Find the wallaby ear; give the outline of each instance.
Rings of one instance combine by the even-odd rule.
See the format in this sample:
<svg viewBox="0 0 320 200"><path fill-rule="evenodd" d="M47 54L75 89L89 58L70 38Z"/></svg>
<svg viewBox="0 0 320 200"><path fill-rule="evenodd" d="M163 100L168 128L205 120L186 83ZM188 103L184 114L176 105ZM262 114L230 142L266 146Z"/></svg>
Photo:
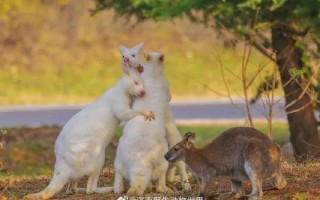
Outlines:
<svg viewBox="0 0 320 200"><path fill-rule="evenodd" d="M120 45L119 48L120 53L123 54L123 52L127 50L128 48L122 45Z"/></svg>
<svg viewBox="0 0 320 200"><path fill-rule="evenodd" d="M144 54L144 58L148 61L152 60L151 59L151 55L149 53L145 52Z"/></svg>
<svg viewBox="0 0 320 200"><path fill-rule="evenodd" d="M164 61L164 54L162 52L161 55L159 56L159 60L162 64Z"/></svg>
<svg viewBox="0 0 320 200"><path fill-rule="evenodd" d="M136 45L131 49L133 49L138 52L140 52L143 46L143 43L142 42Z"/></svg>
<svg viewBox="0 0 320 200"><path fill-rule="evenodd" d="M129 69L130 71L130 67L128 63L122 62L122 67L121 65L123 73L127 74L128 76L130 73Z"/></svg>
<svg viewBox="0 0 320 200"><path fill-rule="evenodd" d="M186 132L184 136L185 139L187 139L191 137L191 138L195 138L195 133L191 132Z"/></svg>
<svg viewBox="0 0 320 200"><path fill-rule="evenodd" d="M187 143L187 147L189 147L195 143L195 133L189 132L187 132L184 137L184 141L185 139Z"/></svg>

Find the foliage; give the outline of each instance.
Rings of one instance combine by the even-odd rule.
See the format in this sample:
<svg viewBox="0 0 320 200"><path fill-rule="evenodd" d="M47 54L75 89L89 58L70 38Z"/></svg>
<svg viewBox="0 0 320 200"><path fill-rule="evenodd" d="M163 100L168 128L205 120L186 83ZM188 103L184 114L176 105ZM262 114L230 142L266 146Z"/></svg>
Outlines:
<svg viewBox="0 0 320 200"><path fill-rule="evenodd" d="M318 53L320 46L320 0L307 0L303 1L297 0L242 0L238 1L216 0L193 0L189 1L181 0L165 0L161 1L157 0L124 0L120 1L114 0L96 0L96 7L93 11L93 13L106 9L114 9L118 16L124 16L128 18L135 16L137 21L141 21L149 19L157 20L170 20L179 17L186 16L193 21L207 25L210 25L221 31L230 31L238 37L242 37L248 34L252 34L253 29L255 38L260 40L263 45L268 49L271 45L271 40L270 35L271 27L288 24L293 24L294 29L289 31L296 33L297 37L306 35L308 32L309 40L300 38L300 42L305 45L312 40L319 46L315 49L310 49L315 56L320 56Z"/></svg>

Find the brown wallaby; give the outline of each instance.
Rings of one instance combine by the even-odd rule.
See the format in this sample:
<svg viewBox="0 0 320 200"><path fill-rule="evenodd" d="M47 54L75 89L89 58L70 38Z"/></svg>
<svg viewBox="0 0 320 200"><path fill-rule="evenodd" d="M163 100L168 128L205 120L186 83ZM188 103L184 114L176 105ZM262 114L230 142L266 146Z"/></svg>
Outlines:
<svg viewBox="0 0 320 200"><path fill-rule="evenodd" d="M217 176L226 176L230 177L233 191L220 195L224 197L233 196L237 198L244 196L249 199L256 199L262 197L263 193L262 188L262 181L267 178L271 178L274 185L277 189L284 189L287 183L281 171L280 164L280 148L274 143L263 133L253 128L247 127L236 127L228 129L206 146L199 149L194 146L195 134L190 132L186 133L182 141L171 148L165 155L166 160L170 162L175 162L181 160L185 161L191 170L193 174L200 182L200 196L205 197L205 190L208 184ZM245 196L243 184L246 180L250 180L252 187L251 194Z"/></svg>

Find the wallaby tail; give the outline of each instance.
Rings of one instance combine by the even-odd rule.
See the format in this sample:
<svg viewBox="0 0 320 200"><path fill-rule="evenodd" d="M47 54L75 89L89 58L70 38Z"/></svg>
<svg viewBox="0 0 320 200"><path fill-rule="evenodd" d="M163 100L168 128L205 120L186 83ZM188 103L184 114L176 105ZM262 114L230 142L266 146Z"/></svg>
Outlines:
<svg viewBox="0 0 320 200"><path fill-rule="evenodd" d="M55 170L53 177L50 182L48 186L43 190L37 193L27 195L23 197L23 200L29 200L42 199L42 200L51 198L52 197L57 193L63 189L63 188L69 180L70 178L69 174L67 172L57 171Z"/></svg>

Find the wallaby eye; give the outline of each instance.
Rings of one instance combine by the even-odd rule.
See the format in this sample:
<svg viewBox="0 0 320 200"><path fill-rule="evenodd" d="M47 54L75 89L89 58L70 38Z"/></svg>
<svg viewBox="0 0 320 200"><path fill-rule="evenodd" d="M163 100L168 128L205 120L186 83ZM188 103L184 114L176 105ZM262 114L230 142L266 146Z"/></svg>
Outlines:
<svg viewBox="0 0 320 200"><path fill-rule="evenodd" d="M121 57L124 58L124 56Z"/></svg>
<svg viewBox="0 0 320 200"><path fill-rule="evenodd" d="M174 151L178 151L179 149L180 148L176 147L175 146Z"/></svg>
<svg viewBox="0 0 320 200"><path fill-rule="evenodd" d="M134 81L134 84L136 85L140 84L136 81Z"/></svg>
<svg viewBox="0 0 320 200"><path fill-rule="evenodd" d="M130 55L133 57L135 57L135 54Z"/></svg>

